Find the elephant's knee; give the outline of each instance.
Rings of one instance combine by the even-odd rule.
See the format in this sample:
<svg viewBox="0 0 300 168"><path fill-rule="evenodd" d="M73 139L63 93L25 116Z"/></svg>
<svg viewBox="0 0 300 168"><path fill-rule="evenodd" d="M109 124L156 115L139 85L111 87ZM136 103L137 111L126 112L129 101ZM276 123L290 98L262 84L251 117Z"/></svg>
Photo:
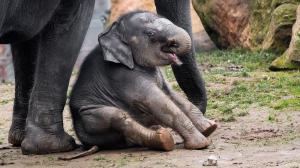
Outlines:
<svg viewBox="0 0 300 168"><path fill-rule="evenodd" d="M112 116L112 124L114 127L118 127L118 128L129 125L133 120L132 119L129 114L121 110L116 110L114 116L113 118Z"/></svg>

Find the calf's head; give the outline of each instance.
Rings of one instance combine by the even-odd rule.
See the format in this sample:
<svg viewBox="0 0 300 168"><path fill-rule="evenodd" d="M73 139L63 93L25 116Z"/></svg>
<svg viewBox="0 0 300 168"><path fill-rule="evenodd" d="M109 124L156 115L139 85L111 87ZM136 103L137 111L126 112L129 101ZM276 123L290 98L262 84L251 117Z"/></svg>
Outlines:
<svg viewBox="0 0 300 168"><path fill-rule="evenodd" d="M155 14L148 12L134 12L122 16L119 20L115 22L103 33L99 35L99 42L104 54L104 60L123 64L133 70L135 63L141 66L150 67L160 66L172 64L181 64L181 63L177 56L181 56L189 52L191 48L191 39L188 33L168 20Z"/></svg>

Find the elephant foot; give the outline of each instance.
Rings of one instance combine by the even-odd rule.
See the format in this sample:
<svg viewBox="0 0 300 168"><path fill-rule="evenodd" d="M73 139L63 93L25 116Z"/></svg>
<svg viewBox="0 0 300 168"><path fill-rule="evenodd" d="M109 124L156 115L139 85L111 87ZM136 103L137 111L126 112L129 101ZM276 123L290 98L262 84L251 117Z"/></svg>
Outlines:
<svg viewBox="0 0 300 168"><path fill-rule="evenodd" d="M161 127L162 128L160 128L156 130L154 135L150 139L145 142L145 146L147 146L147 147L159 150L170 151L174 149L175 145L173 138L170 132L166 129Z"/></svg>
<svg viewBox="0 0 300 168"><path fill-rule="evenodd" d="M14 119L10 128L8 138L8 142L14 146L20 146L24 138L25 134L25 125L26 121L23 119L19 121L15 120Z"/></svg>
<svg viewBox="0 0 300 168"><path fill-rule="evenodd" d="M211 140L208 139L202 135L199 136L201 137L195 138L190 138L184 141L184 147L187 149L202 149L207 147L211 144Z"/></svg>
<svg viewBox="0 0 300 168"><path fill-rule="evenodd" d="M205 118L204 117L201 121L196 124L196 126L198 129L203 135L207 137L213 133L216 129L218 127L216 123L213 121Z"/></svg>
<svg viewBox="0 0 300 168"><path fill-rule="evenodd" d="M71 151L71 150L75 149L76 145L75 140L69 135L63 131L58 132L60 133L47 132L47 133L41 129L37 127L33 126L30 126L26 128L26 134L24 139L21 144L22 153L26 155L31 154L44 154L55 153Z"/></svg>
<svg viewBox="0 0 300 168"><path fill-rule="evenodd" d="M190 114L189 118L190 118L197 129L199 131L206 137L207 137L213 133L216 129L218 126L215 121L207 119L199 109L195 107L192 107L191 113L188 114Z"/></svg>
<svg viewBox="0 0 300 168"><path fill-rule="evenodd" d="M25 135L25 131L24 130L14 129L11 128L9 132L8 138L8 142L14 146L20 146L23 140Z"/></svg>

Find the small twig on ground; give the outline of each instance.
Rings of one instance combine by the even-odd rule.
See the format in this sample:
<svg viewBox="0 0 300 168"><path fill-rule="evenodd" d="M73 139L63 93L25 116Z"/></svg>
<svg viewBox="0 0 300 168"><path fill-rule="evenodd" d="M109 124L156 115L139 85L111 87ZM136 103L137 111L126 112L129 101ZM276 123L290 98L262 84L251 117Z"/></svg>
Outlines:
<svg viewBox="0 0 300 168"><path fill-rule="evenodd" d="M0 150L14 149L19 149L21 147L11 146L2 146L1 148L0 146Z"/></svg>
<svg viewBox="0 0 300 168"><path fill-rule="evenodd" d="M15 163L13 162L6 162L2 159L1 158L0 165L1 166L11 165Z"/></svg>
<svg viewBox="0 0 300 168"><path fill-rule="evenodd" d="M83 157L90 155L91 155L98 152L99 151L99 147L97 146L93 146L93 147L86 151L70 156L62 157L58 157L58 160L62 160L66 161L75 159Z"/></svg>

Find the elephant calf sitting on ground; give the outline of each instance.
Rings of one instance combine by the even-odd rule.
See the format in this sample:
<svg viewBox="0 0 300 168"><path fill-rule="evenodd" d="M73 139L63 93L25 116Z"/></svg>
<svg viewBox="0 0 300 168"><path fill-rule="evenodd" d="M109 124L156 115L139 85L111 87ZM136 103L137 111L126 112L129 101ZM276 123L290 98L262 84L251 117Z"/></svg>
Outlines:
<svg viewBox="0 0 300 168"><path fill-rule="evenodd" d="M168 86L161 73L159 66L181 63L177 56L183 55L189 52L191 48L191 40L188 33L168 20L152 13L141 11L129 13L124 15L103 33L99 37L100 48L99 46L86 59L82 66L78 79L73 89L70 100L70 104L75 130L78 137L84 146L97 146L103 148L113 148L126 147L132 144L160 150L164 150L168 151L174 149L174 141L169 131L162 126L170 127L183 137L185 149L199 149L207 147L211 142L204 136L210 135L217 127L216 123L205 118L200 110L186 99L178 95Z"/></svg>

